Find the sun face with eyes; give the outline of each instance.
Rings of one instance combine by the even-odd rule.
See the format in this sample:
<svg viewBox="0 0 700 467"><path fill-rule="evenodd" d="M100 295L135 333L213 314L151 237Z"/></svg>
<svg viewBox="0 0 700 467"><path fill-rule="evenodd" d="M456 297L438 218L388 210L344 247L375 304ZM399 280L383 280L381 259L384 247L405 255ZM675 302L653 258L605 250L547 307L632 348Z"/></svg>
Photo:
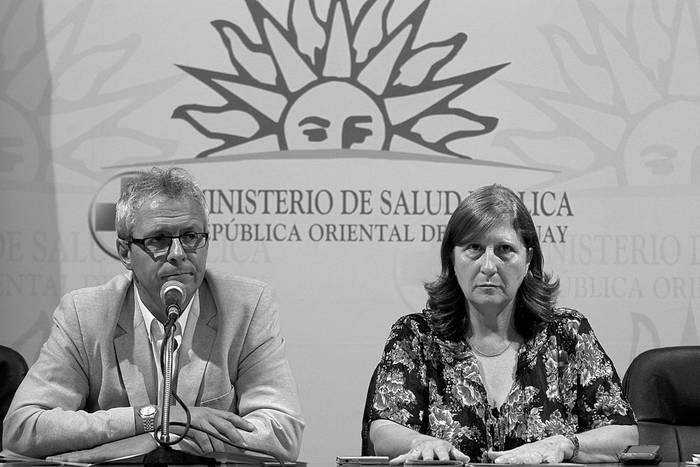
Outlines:
<svg viewBox="0 0 700 467"><path fill-rule="evenodd" d="M435 77L457 54L466 42L466 34L460 33L446 40L419 45L413 43L430 2L422 1L395 26L388 22L389 13L406 6L402 3L371 0L362 3L358 13L352 16L346 1L332 0L323 14L312 0L290 2L287 27L283 25L256 0L247 0L258 38L254 39L239 25L225 20L212 21L227 49L234 72L228 73L185 66L180 67L223 97L224 104L216 106L193 104L180 105L172 116L187 121L205 137L222 141L219 146L203 151L197 157L246 153L250 147L256 152L308 149L357 149L422 153L472 158L455 150L455 141L488 133L495 129L498 118L477 114L454 105L456 99L508 64L501 64L441 79Z"/></svg>
<svg viewBox="0 0 700 467"><path fill-rule="evenodd" d="M529 89L521 94L550 116L555 127L536 130L513 129L500 132L499 137L527 157L556 165L559 172L555 177L556 182L583 189L613 185L628 186L639 194L647 192L646 188L662 187L684 191L687 185L700 185L700 139L697 123L700 119L700 34L700 3L694 0L679 0L675 2L629 2L613 9L596 2L577 2L589 36L584 33L563 35L558 27L543 29L543 34L550 46L566 84L564 90L542 87ZM630 20L623 26L613 20L612 12L618 8ZM549 156L560 153L563 139L571 150L555 161ZM585 51L587 41L598 44L594 52ZM537 141L537 153L528 150Z"/></svg>
<svg viewBox="0 0 700 467"><path fill-rule="evenodd" d="M700 104L692 101L677 101L662 106L645 116L631 132L625 148L624 159L627 180L630 185L665 185L700 184L700 138L698 138L698 122L700 122Z"/></svg>
<svg viewBox="0 0 700 467"><path fill-rule="evenodd" d="M340 81L329 81L312 87L292 103L284 120L284 136L287 149L328 149L332 148L355 149L370 149L379 150L383 148L386 140L385 121L384 116L375 103L368 95L353 85Z"/></svg>

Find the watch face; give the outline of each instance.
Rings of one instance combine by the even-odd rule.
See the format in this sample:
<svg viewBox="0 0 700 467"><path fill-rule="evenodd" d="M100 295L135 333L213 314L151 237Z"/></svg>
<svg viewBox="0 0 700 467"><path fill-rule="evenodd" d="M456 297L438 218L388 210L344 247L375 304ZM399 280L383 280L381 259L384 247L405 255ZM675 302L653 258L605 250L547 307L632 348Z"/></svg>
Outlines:
<svg viewBox="0 0 700 467"><path fill-rule="evenodd" d="M147 416L151 416L155 414L156 412L156 407L152 405L147 406L143 407L139 410L139 413L142 417Z"/></svg>

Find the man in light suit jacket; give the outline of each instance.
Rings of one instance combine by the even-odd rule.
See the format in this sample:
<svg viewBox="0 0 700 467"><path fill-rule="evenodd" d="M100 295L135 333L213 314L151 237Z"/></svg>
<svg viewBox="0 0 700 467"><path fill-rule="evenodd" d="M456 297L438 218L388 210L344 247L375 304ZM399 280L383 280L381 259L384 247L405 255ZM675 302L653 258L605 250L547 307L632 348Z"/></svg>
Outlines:
<svg viewBox="0 0 700 467"><path fill-rule="evenodd" d="M304 424L294 382L280 334L277 309L269 286L259 281L206 271L208 241L206 204L202 191L183 169L152 169L137 176L123 193L117 205L117 248L122 262L129 271L100 286L78 290L64 296L54 314L52 332L15 396L4 423L3 446L13 452L34 457L87 449L140 437L156 446L152 434L159 421L158 403L163 385L158 354L167 317L160 292L165 282L176 281L184 292L183 311L177 322L175 392L191 410L191 427L210 431L228 442L192 429L180 448L200 453L227 451L238 452L234 446L250 448L292 461L298 457ZM170 421L185 422L186 415L180 405L172 405Z"/></svg>

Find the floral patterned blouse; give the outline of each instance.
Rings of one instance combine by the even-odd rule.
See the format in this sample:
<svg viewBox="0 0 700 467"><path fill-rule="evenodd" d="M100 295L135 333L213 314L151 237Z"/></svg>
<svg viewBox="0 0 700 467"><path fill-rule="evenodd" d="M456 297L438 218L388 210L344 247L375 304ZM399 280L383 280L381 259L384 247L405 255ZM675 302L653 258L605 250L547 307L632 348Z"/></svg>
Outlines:
<svg viewBox="0 0 700 467"><path fill-rule="evenodd" d="M514 383L502 407L490 408L476 357L466 341L454 342L441 339L434 334L424 314L413 314L402 317L392 327L383 355L370 384L363 422L363 454L370 454L369 425L375 419L387 419L428 435L447 440L476 462L488 462L487 449L506 450L556 434L568 435L611 424L627 425L636 423L632 410L622 393L620 380L610 359L595 336L587 319L574 309L559 308L554 311L555 318L518 349Z"/></svg>

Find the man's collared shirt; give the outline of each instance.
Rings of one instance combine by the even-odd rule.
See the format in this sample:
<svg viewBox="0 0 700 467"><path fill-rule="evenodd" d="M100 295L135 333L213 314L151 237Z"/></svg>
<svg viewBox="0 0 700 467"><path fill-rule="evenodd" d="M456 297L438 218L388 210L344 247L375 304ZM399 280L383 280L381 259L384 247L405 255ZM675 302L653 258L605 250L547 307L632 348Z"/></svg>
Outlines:
<svg viewBox="0 0 700 467"><path fill-rule="evenodd" d="M139 294L138 287L134 286L135 294L135 308L139 310L142 314L149 340L151 344L152 355L156 365L158 378L158 401L159 405L162 394L163 380L160 359L160 353L163 342L164 334L164 325L159 321L155 317L148 309L142 301ZM198 300L198 291L197 291L176 322L175 335L175 346L173 356L173 382L175 384L178 366L178 357L184 331L189 315L190 310L195 300Z"/></svg>

